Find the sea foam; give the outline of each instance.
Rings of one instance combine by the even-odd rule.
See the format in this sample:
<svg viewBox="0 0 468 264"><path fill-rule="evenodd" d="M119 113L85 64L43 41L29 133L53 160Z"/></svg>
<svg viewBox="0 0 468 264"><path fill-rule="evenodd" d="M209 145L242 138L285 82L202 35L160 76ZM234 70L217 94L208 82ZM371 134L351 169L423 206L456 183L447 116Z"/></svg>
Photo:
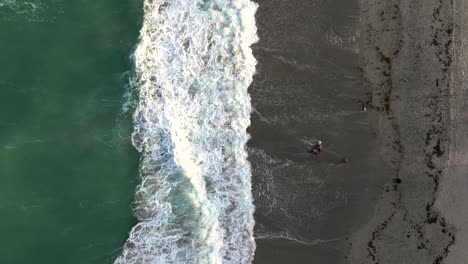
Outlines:
<svg viewBox="0 0 468 264"><path fill-rule="evenodd" d="M142 181L137 189L134 209L139 222L131 231L122 253L114 263L251 263L255 248L253 233L254 220L251 187L251 172L245 147L249 135L245 132L250 123L251 104L247 90L252 81L256 63L249 46L257 40L254 14L257 7L253 2L246 0L187 1L183 0L164 1L158 0L145 0L143 25L140 34L140 42L133 54L134 58L139 99L133 116L135 129L132 138L133 144L142 154L140 169Z"/></svg>

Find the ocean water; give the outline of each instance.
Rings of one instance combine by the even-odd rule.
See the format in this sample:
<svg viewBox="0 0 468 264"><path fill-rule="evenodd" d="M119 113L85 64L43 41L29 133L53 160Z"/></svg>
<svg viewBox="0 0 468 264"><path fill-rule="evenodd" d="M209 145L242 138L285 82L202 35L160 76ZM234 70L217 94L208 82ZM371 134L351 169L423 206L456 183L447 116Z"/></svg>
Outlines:
<svg viewBox="0 0 468 264"><path fill-rule="evenodd" d="M121 255L114 263L248 263L252 261L255 248L253 233L254 228L250 165L247 159L246 144L249 137L246 130L250 123L250 97L247 90L252 81L256 62L249 46L257 40L254 16L257 6L248 0L223 1L190 1L178 0L170 1L146 0L144 4L145 15L138 45L133 55L135 63L135 89L138 94L138 103L133 116L135 130L132 136L133 144L141 153L140 173L142 180L136 192L135 213L139 222L132 230Z"/></svg>
<svg viewBox="0 0 468 264"><path fill-rule="evenodd" d="M32 1L16 0L0 0L0 226L0 264L43 264L58 263L65 264L112 263L118 255L130 229L136 222L130 207L138 181L138 169L139 155L131 144L132 122L130 114L121 114L124 93L127 82L126 72L132 71L132 63L129 57L136 44L143 14L141 1L89 0L38 0Z"/></svg>
<svg viewBox="0 0 468 264"><path fill-rule="evenodd" d="M249 0L221 1L142 1L0 0L0 87L1 91L0 136L0 209L2 214L0 231L5 238L0 243L0 263L251 263L255 249L251 172L246 149L251 110L250 99L247 89L252 81L256 63L249 45L257 41L254 16L257 6Z"/></svg>

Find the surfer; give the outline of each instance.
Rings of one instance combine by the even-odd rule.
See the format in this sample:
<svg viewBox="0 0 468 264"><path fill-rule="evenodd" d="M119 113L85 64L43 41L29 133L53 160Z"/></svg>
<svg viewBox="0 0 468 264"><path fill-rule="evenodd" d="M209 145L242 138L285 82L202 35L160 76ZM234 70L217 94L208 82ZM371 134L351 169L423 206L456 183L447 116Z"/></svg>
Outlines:
<svg viewBox="0 0 468 264"><path fill-rule="evenodd" d="M323 145L321 141L317 141L316 144L313 145L310 151L312 153L316 155L322 151L323 149Z"/></svg>

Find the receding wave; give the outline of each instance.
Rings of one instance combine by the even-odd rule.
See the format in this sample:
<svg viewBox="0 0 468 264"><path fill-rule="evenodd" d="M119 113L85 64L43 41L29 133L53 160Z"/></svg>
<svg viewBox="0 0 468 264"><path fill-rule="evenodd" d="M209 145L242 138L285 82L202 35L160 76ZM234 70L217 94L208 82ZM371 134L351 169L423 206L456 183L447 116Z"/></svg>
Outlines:
<svg viewBox="0 0 468 264"><path fill-rule="evenodd" d="M257 40L254 16L257 5L247 0L192 1L178 0L168 1L146 0L144 6L145 15L140 35L140 42L134 53L137 84L139 99L133 117L135 126L132 140L135 147L142 153L140 169L141 183L137 189L134 209L139 222L131 231L122 253L116 260L116 264L131 263L251 263L255 248L253 233L254 220L251 187L251 171L245 146L249 136L245 131L250 124L251 103L247 89L252 81L256 63L249 46Z"/></svg>

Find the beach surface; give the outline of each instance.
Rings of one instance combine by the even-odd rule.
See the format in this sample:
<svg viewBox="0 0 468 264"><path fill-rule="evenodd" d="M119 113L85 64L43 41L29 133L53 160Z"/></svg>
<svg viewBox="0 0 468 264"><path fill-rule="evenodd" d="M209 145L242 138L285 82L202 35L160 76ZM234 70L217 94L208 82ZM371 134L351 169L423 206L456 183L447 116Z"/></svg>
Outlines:
<svg viewBox="0 0 468 264"><path fill-rule="evenodd" d="M256 218L257 250L254 263L416 263L466 263L468 258L466 252L468 211L464 205L468 180L464 175L467 169L467 138L465 73L466 69L466 4L461 1L363 1L267 2L258 1L257 24L260 41L253 48L258 62L257 73L250 91L255 112L252 116L250 158L252 162ZM303 145L318 139L325 141L326 151L317 157L308 156Z"/></svg>
<svg viewBox="0 0 468 264"><path fill-rule="evenodd" d="M368 106L371 110L371 120L378 132L383 149L383 156L392 168L393 179L385 185L385 191L377 204L374 216L367 226L353 236L349 259L351 263L466 263L466 253L460 248L466 248L466 210L462 203L468 199L462 190L466 190L467 180L462 176L466 170L466 122L464 125L464 106L466 98L463 77L466 66L464 60L466 53L463 42L466 5L458 1L371 1L362 1L360 52L363 74L369 94Z"/></svg>
<svg viewBox="0 0 468 264"><path fill-rule="evenodd" d="M256 74L250 90L254 111L249 132L252 138L248 145L252 171L256 225L255 229L257 248L254 263L345 263L349 245L349 235L360 229L371 219L377 199L382 192L384 183L392 180L391 166L381 157L382 145L371 120L369 111L363 111L364 102L368 99L367 91L362 84L358 41L360 13L358 1L260 1L256 17L259 38L259 42L253 46L254 54L258 61ZM323 140L326 151L315 157L306 150L316 140Z"/></svg>

